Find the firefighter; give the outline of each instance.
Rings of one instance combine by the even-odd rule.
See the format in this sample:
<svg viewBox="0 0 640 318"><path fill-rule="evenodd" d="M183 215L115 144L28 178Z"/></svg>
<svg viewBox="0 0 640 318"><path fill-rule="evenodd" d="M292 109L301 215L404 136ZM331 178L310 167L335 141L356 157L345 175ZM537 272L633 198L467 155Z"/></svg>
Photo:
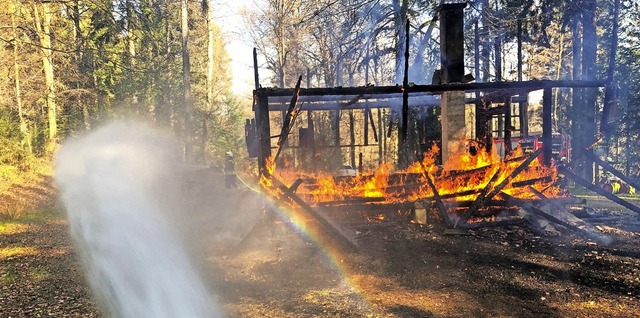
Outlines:
<svg viewBox="0 0 640 318"><path fill-rule="evenodd" d="M559 181L558 182L561 188L567 188L568 184L567 181L568 181L564 173L560 172L559 171L557 177ZM567 162L567 158L563 156L562 158L561 156L559 163L558 162L558 167L561 167L566 168Z"/></svg>
<svg viewBox="0 0 640 318"><path fill-rule="evenodd" d="M226 158L224 167L225 181L225 187L228 188L237 188L237 178L235 172L235 164L233 156L233 153L229 151L229 152L226 153Z"/></svg>

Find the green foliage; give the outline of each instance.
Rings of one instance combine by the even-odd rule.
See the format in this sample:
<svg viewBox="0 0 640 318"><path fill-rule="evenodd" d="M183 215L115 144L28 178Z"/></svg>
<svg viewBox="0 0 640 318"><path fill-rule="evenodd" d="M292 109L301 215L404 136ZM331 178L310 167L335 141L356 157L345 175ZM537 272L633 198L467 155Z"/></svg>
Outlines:
<svg viewBox="0 0 640 318"><path fill-rule="evenodd" d="M31 156L23 143L24 140L19 128L19 120L16 119L17 115L6 109L0 108L0 166L9 166L16 167L20 170L24 171L28 168L31 160Z"/></svg>
<svg viewBox="0 0 640 318"><path fill-rule="evenodd" d="M174 131L177 137L184 136L183 83L180 32L180 3L151 0L97 0L72 3L58 2L46 3L50 8L54 74L56 95L58 132L64 137L80 134L115 117L132 117L154 122ZM13 27L0 28L0 38L5 40L0 48L0 71L13 77L0 79L0 92L4 98L0 99L0 164L27 169L30 154L45 155L49 137L47 110L45 99L47 88L44 81L42 48L35 44L43 33L35 27L35 17L39 17L42 24L44 14L39 2L12 0L0 6L0 24ZM207 21L200 13L199 3L191 3L189 24L192 37L190 45L192 77L191 87L196 115L202 131L205 123L210 130L200 145L202 157L212 156L204 151L217 154L240 147L243 108L230 92L231 82L228 59L220 29L213 25L215 77L208 84L206 75L208 35ZM20 133L15 94L20 94L27 129L25 136ZM14 71L19 68L21 91L17 93ZM211 103L207 101L208 87L212 87L216 96ZM19 58L14 66L14 47L18 52ZM25 141L30 141L33 148L25 147Z"/></svg>

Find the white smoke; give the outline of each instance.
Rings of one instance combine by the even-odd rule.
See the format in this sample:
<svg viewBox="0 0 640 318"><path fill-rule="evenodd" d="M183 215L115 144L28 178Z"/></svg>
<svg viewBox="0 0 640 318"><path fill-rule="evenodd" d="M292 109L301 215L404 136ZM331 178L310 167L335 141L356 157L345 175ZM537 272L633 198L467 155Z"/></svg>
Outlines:
<svg viewBox="0 0 640 318"><path fill-rule="evenodd" d="M179 180L180 152L173 141L162 133L139 123L127 122L115 122L95 131L83 138L65 143L56 157L55 179L61 190L61 198L66 207L72 236L79 247L89 282L99 302L111 317L219 317L220 312L191 261L168 216L180 209Z"/></svg>

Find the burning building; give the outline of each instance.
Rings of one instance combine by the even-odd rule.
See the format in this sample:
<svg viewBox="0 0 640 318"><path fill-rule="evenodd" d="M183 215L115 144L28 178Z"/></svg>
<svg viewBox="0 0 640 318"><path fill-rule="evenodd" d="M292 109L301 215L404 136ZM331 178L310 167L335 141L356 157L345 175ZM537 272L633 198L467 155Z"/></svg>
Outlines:
<svg viewBox="0 0 640 318"><path fill-rule="evenodd" d="M606 87L606 81L563 81L541 80L506 82L472 82L464 73L463 39L465 3L442 4L439 10L441 58L440 76L431 84L408 84L406 73L403 85L319 88L301 88L301 76L295 88L283 89L258 87L254 92L254 118L247 121L245 129L250 156L257 158L262 185L278 198L292 200L313 214L319 209L326 211L359 211L369 217L402 211L414 211L419 208L434 212L445 223L452 226L480 220L491 219L537 201L564 197L553 161L552 92L558 88L593 88ZM527 97L529 92L543 90L542 133L538 147L526 153L514 146L513 133L522 138L528 138ZM497 155L491 122L495 117L501 121L499 132L502 155ZM341 168L358 173L337 173ZM349 148L347 157L343 156L343 148Z"/></svg>

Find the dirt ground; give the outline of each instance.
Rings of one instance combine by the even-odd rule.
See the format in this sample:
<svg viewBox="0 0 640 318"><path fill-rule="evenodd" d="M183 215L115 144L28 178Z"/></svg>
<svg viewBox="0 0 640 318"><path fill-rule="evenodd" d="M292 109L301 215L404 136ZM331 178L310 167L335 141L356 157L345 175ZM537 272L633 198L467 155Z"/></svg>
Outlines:
<svg viewBox="0 0 640 318"><path fill-rule="evenodd" d="M192 229L189 241L198 243L194 248L196 258L212 291L213 296L228 317L640 317L640 234L634 227L598 225L614 241L606 246L565 231L552 234L541 233L524 223L474 229L460 235L448 235L439 224L423 225L409 223L402 217L364 222L350 222L337 225L359 246L357 250L349 248L338 239L304 235L305 231L277 218L267 218L243 205L256 198L249 190L219 190L216 197L200 192L197 196L201 204L210 202L214 206L199 205L199 209L210 213L194 213L186 226ZM66 220L60 206L32 213L22 218L0 220L0 317L87 317L100 316L83 275L76 252L68 237ZM603 216L623 217L625 225L640 221L637 216L625 211L613 211L597 210ZM239 200L244 203L223 209L216 206L223 196L227 203Z"/></svg>

